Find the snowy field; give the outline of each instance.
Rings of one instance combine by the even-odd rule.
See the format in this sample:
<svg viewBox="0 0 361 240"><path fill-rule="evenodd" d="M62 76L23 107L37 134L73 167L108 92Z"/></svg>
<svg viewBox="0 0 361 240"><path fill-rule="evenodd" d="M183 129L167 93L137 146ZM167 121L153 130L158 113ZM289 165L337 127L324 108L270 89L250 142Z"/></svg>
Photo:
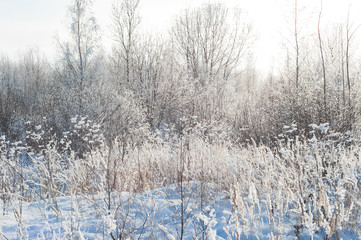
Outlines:
<svg viewBox="0 0 361 240"><path fill-rule="evenodd" d="M243 196L243 214L240 209L235 210L229 195L225 193L214 194L207 192L206 200L202 204L199 191L202 187L215 190L212 186L202 186L198 183L184 184L183 201L180 195L180 187L175 185L165 188L152 190L141 194L135 194L123 193L112 196L114 204L109 215L105 197L100 196L76 197L60 197L55 200L59 210L55 211L45 202L24 203L20 220L19 204L14 203L0 218L2 239L111 239L116 236L120 239L180 239L182 234L182 239L313 239L326 239L324 231L315 231L311 238L310 229L297 227L297 217L298 213L291 209L283 213L282 222L279 221L281 213L269 208L266 199L261 199L255 204L250 198L257 197L255 192L250 192L249 196ZM359 239L360 235L347 230L339 232L338 239Z"/></svg>
<svg viewBox="0 0 361 240"><path fill-rule="evenodd" d="M112 146L101 143L80 158L73 152L60 153L51 141L37 154L30 148L24 148L20 143L9 145L3 137L0 155L0 229L1 239L276 239L361 239L361 215L361 148L356 140L349 141L349 136L342 137L331 132L326 138L320 135L301 141L291 138L274 148L255 144L243 147L230 144L222 140L210 142L196 134L190 134L176 141L171 140L151 141L140 146L124 149L121 141ZM323 131L324 126L313 126L317 131L318 127Z"/></svg>
<svg viewBox="0 0 361 240"><path fill-rule="evenodd" d="M360 9L353 5L361 0L338 1L336 20L329 20L334 1L319 1L261 0L227 1L194 0L174 1L126 0L112 0L104 16L110 21L108 32L96 18L94 0L67 0L68 10L62 21L64 29L56 29L51 23L50 7L38 11L32 1L0 1L0 23L2 35L0 41L8 35L11 45L21 47L15 55L8 56L0 53L0 240L73 239L127 240L138 239L202 240L285 239L361 239L361 55L359 50L361 35ZM42 21L49 26L42 30L58 32L53 39L56 55L47 60L48 49L42 44L30 44L28 50L16 40L26 32L28 43L35 35L43 39L39 25ZM162 21L162 29L148 28L147 14L169 15L169 21ZM284 39L273 49L263 48L261 42L272 43L273 36L262 39L263 32L268 35L271 26L277 28L277 37ZM271 49L278 50L272 58L272 64L261 64ZM253 10L262 16L262 21L252 14ZM172 5L172 11L167 12L166 4ZM31 25L40 31L29 31ZM280 19L279 24L270 20Z"/></svg>

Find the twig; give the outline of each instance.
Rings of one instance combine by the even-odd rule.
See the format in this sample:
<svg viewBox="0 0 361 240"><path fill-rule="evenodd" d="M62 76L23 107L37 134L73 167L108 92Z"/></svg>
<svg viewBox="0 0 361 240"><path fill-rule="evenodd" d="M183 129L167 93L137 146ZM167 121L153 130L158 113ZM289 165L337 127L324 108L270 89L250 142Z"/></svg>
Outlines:
<svg viewBox="0 0 361 240"><path fill-rule="evenodd" d="M31 187L31 186L26 180L23 175L16 170L15 167L14 167L8 162L4 160L4 162L14 170L14 172L22 178L26 184L28 184L29 187ZM45 203L46 201L47 200L38 193L39 192L34 191L35 194L40 197L40 199L44 201ZM58 212L53 206L49 205L49 206L56 214L57 216L58 214Z"/></svg>

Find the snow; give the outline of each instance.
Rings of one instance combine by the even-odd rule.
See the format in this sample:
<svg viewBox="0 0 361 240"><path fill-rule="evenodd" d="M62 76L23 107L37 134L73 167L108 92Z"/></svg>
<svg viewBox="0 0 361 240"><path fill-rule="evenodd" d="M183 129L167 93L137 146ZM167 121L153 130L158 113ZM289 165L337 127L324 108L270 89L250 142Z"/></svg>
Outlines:
<svg viewBox="0 0 361 240"><path fill-rule="evenodd" d="M7 161L5 154L1 160L6 164L1 166L0 181L5 183L0 190L0 239L111 239L115 238L130 239L292 239L300 238L313 239L323 239L328 236L344 239L356 239L360 237L360 216L358 212L360 208L360 193L358 189L360 182L359 149L346 149L339 146L325 150L323 143L314 137L314 141L309 139L304 143L296 141L297 147L292 148L285 144L281 144L276 154L263 146L246 149L231 148L222 145L207 143L193 139L181 184L178 176L183 158L177 158L177 148L172 149L167 146L155 144L144 145L141 152L128 150L127 159L111 171L119 173L117 182L111 193L107 192L109 180L114 178L107 176L107 166L113 166L113 159L104 153L109 153L108 148L102 146L84 159L69 157L68 168L64 168L53 148L47 148L47 154L34 156L30 165L16 165L19 161ZM17 169L25 174L13 185L14 177L8 179ZM14 151L21 146L19 142L16 149L13 145L8 151L15 157ZM119 149L115 149L112 156L121 156ZM92 137L87 133L82 137L91 141ZM51 164L50 172L46 164ZM323 164L327 160L330 165Z"/></svg>
<svg viewBox="0 0 361 240"><path fill-rule="evenodd" d="M130 239L179 239L181 226L181 209L180 186L175 184L170 186L137 194L125 192L112 194L113 204L109 215L107 208L105 193L92 196L71 197L69 196L56 198L60 213L55 213L49 206L51 201L47 202L23 203L21 221L16 217L19 212L19 203L13 204L4 215L0 215L0 237L2 233L8 239L20 239L20 234L27 239L66 239L72 236L76 239L104 239L111 239L110 232L116 235L116 224L122 222L124 232L129 234ZM196 235L199 240L204 228L204 238L217 240L228 239L235 239L237 234L246 239L271 239L278 236L282 239L296 239L294 224L296 220L289 211L289 218L285 218L288 222L279 223L277 228L268 213L267 199L260 199L260 206L256 207L251 198L255 198L257 193L251 186L249 196L242 196L244 203L242 214L236 215L228 194L224 192L219 192L205 200L206 205L202 207L198 197L199 183L192 182L184 184L184 198L183 203L185 208L184 239L193 239ZM306 216L308 229L312 231L315 225L312 221L312 216ZM304 228L303 237L310 237L309 232ZM351 235L343 235L345 239L356 237ZM321 235L314 238L322 239ZM1 210L4 206L0 204Z"/></svg>

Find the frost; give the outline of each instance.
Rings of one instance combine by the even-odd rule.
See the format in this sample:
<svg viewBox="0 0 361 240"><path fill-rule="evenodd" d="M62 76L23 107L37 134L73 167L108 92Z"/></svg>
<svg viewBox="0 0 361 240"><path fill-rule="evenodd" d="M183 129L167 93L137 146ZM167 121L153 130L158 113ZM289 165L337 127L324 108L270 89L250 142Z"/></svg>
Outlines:
<svg viewBox="0 0 361 240"><path fill-rule="evenodd" d="M71 123L76 123L77 121L77 117L72 117L74 118L71 118L70 122L71 120Z"/></svg>

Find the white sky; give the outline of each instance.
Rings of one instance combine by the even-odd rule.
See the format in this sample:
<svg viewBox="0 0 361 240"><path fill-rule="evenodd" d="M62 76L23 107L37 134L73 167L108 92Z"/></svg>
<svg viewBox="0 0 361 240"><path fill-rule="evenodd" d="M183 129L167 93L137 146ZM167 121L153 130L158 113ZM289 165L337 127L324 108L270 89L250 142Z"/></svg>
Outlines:
<svg viewBox="0 0 361 240"><path fill-rule="evenodd" d="M255 56L258 69L267 72L274 63L281 48L280 42L284 39L287 16L292 15L294 0L200 0L141 0L141 7L142 23L148 31L160 32L170 26L174 15L184 8L199 5L203 2L223 2L230 6L237 5L246 10L253 21L258 37L255 47ZM30 47L37 47L50 59L56 55L56 45L55 36L58 32L61 36L61 30L65 28L67 10L70 0L0 0L0 53L7 54L10 58L15 58ZM352 3L350 15L354 22L361 23L360 10L361 12L361 0L323 0L323 22L342 21L347 13L348 6ZM110 42L109 23L110 25L111 0L94 0L93 11L103 31L103 39L106 49L109 48ZM317 14L320 8L320 0L298 0L299 5L307 6L308 11L313 12ZM311 26L316 30L318 26Z"/></svg>

